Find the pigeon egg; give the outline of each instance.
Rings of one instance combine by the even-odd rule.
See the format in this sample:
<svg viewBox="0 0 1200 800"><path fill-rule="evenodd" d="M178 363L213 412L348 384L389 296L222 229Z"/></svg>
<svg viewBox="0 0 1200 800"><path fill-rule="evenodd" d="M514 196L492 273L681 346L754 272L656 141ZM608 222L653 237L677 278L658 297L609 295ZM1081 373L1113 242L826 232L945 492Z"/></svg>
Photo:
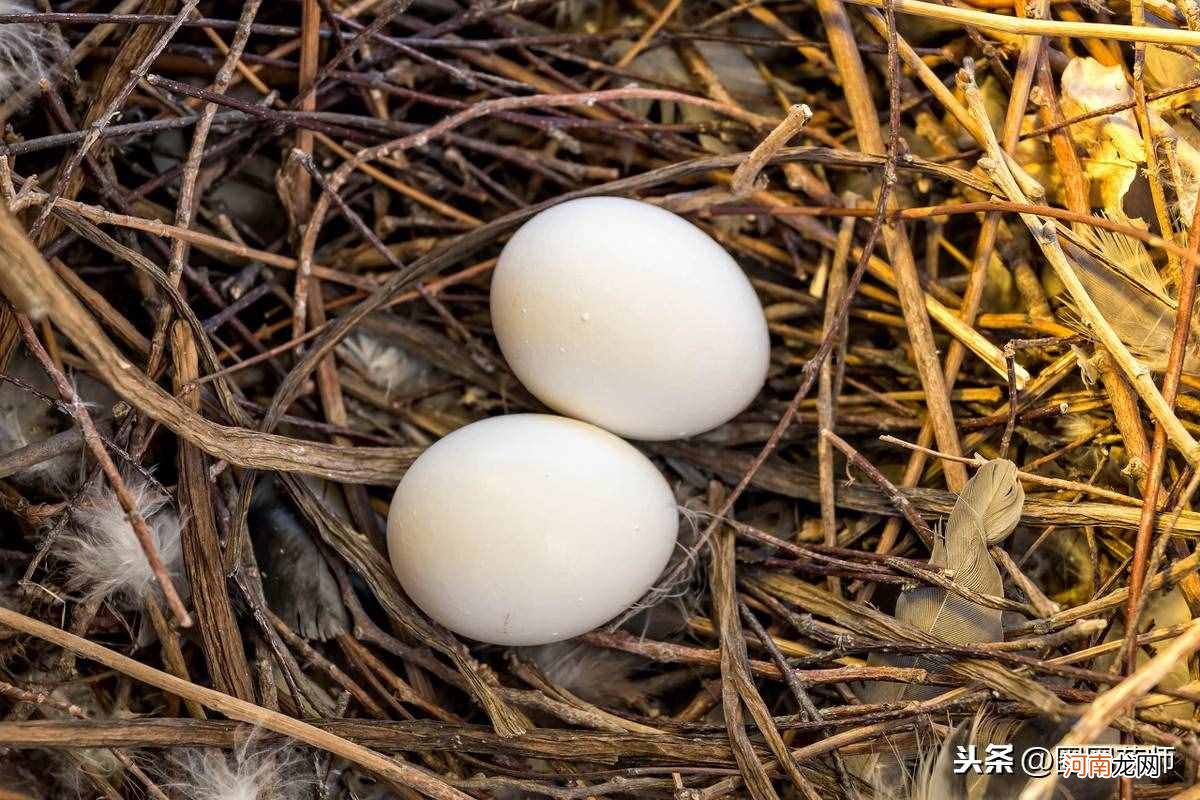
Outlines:
<svg viewBox="0 0 1200 800"><path fill-rule="evenodd" d="M426 614L452 631L482 642L505 645L539 645L570 638L592 630L625 610L651 588L671 557L678 530L678 513L672 490L657 468L631 444L591 424L552 415L520 414L484 419L454 431L424 451L405 474L393 497L388 520L388 549L393 568L406 593Z"/></svg>
<svg viewBox="0 0 1200 800"><path fill-rule="evenodd" d="M491 318L501 350L516 376L531 393L553 410L636 440L663 440L686 437L712 429L728 421L750 404L765 382L770 352L767 324L757 296L738 264L721 246L696 226L671 212L643 202L615 197L596 197L569 201L540 212L516 231L500 255L491 286Z"/></svg>

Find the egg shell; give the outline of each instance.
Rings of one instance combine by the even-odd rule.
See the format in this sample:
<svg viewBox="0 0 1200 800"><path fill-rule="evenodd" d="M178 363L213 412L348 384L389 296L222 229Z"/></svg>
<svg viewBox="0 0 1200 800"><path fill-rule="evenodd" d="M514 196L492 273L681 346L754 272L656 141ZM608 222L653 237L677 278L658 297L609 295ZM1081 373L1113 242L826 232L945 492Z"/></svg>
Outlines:
<svg viewBox="0 0 1200 800"><path fill-rule="evenodd" d="M746 276L728 253L703 231L675 214L644 202L614 197L571 200L536 214L513 235L500 255L491 286L491 318L498 342L510 367L527 389L551 409L637 440L664 440L690 436L722 425L750 404L765 382L770 356L769 334L761 305Z"/></svg>
<svg viewBox="0 0 1200 800"><path fill-rule="evenodd" d="M412 600L433 619L453 631L479 641L507 645L546 644L580 635L606 622L638 600L660 576L675 546L679 516L671 488L656 467L631 444L591 424L552 415L521 414L483 419L452 432L427 449L408 470L395 492L388 519L388 551L398 579Z"/></svg>

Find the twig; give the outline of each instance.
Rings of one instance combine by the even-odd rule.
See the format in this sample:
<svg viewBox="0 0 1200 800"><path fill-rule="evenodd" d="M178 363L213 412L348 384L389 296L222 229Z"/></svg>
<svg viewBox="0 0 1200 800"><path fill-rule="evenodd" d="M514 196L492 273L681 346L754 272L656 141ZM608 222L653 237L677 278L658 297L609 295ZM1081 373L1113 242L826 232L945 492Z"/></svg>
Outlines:
<svg viewBox="0 0 1200 800"><path fill-rule="evenodd" d="M853 464L865 472L871 480L878 485L928 546L932 546L937 536L915 509L907 497L873 465L868 461L851 445L832 431L824 430L820 433L843 453Z"/></svg>
<svg viewBox="0 0 1200 800"><path fill-rule="evenodd" d="M755 191L766 188L764 183L760 185L760 174L773 155L777 152L798 132L803 128L812 117L812 113L807 105L801 104L790 107L784 120L762 140L734 172L730 184L730 192L734 200L742 199Z"/></svg>
<svg viewBox="0 0 1200 800"><path fill-rule="evenodd" d="M839 231L837 244L830 263L826 287L826 300L822 335L833 335L839 338L837 364L838 376L843 373L847 344L847 331L844 319L842 329L834 333L829 327L843 296L846 279L846 264L853 238L854 218L846 218ZM821 491L821 518L824 543L828 546L836 545L837 528L833 454L828 440L822 436L818 441L818 463ZM820 367L818 391L818 425L821 430L836 430L836 409L835 398L840 392L842 381L835 379L832 358L826 360ZM830 577L830 591L840 592L840 583L836 578Z"/></svg>
<svg viewBox="0 0 1200 800"><path fill-rule="evenodd" d="M1126 25L1095 23L1082 23L1004 16L968 8L918 0L895 0L894 7L897 12L950 22L958 22L970 27L1005 33L1054 37L1074 37L1186 46L1200 46L1200 32L1153 26L1138 27ZM889 0L845 0L853 4L883 9Z"/></svg>

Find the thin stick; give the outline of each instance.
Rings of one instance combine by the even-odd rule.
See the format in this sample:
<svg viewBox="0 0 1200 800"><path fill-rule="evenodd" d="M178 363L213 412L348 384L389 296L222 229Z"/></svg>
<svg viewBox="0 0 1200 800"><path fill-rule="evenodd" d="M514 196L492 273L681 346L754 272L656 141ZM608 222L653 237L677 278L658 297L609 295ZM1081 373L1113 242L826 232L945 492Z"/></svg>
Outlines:
<svg viewBox="0 0 1200 800"><path fill-rule="evenodd" d="M1127 672L1132 669L1136 653L1136 631L1156 513L1161 482L1164 474L1166 454L1166 429L1161 423L1156 423L1151 454L1145 495L1129 573L1129 599L1126 609L1125 645L1121 659ZM1191 322L1196 296L1197 266L1193 259L1187 259L1180 266L1178 309L1162 387L1163 400L1173 408L1177 394L1191 330ZM1200 203L1197 203L1189 233L1188 248L1191 254L1200 253Z"/></svg>
<svg viewBox="0 0 1200 800"><path fill-rule="evenodd" d="M798 132L803 128L812 117L812 113L807 105L799 104L790 107L784 120L756 146L744 162L735 170L730 183L730 192L736 200L744 198L754 191L766 187L758 185L761 172L774 154L784 146Z"/></svg>
<svg viewBox="0 0 1200 800"><path fill-rule="evenodd" d="M837 243L830 265L826 289L826 299L823 335L837 337L839 342L838 367L839 376L845 360L847 331L844 322L841 331L831 331L830 326L843 296L846 279L846 264L853 241L854 218L846 218L839 231ZM823 542L828 546L836 545L836 491L834 485L834 470L833 453L828 440L823 437L818 440L818 461ZM818 396L818 422L820 429L835 430L836 422L835 396L840 392L840 381L835 380L832 358L822 364L819 375ZM840 581L831 575L829 582L831 593L840 594Z"/></svg>
<svg viewBox="0 0 1200 800"><path fill-rule="evenodd" d="M1184 46L1191 47L1200 46L1200 32L1152 26L1141 27L1126 25L1094 23L1080 23L1006 16L923 0L895 0L894 9L900 13L936 19L945 22L957 22L971 27L1004 33L1056 37L1090 38ZM883 9L887 0L845 0L849 3Z"/></svg>
<svg viewBox="0 0 1200 800"><path fill-rule="evenodd" d="M1020 480L1061 490L1093 495L1131 506L1141 506L1141 500L1104 488L1080 482L1044 476L1034 473L1018 470L1016 474ZM951 455L900 439L892 435L884 434L879 437L880 441L900 446L945 460L954 460L964 464L977 466L985 462L981 457L970 458Z"/></svg>
<svg viewBox="0 0 1200 800"><path fill-rule="evenodd" d="M863 470L887 495L889 499L910 523L925 543L931 547L936 538L934 533L903 493L852 446L832 431L823 429L821 435L842 451L853 464Z"/></svg>
<svg viewBox="0 0 1200 800"><path fill-rule="evenodd" d="M317 96L313 89L318 67L321 13L317 0L303 0L301 23L301 45L298 77L300 97L300 111L315 112L317 105ZM292 339L302 335L308 320L308 304L311 293L320 292L319 286L312 285L311 278L312 261L301 261L295 278L292 320ZM311 176L297 164L288 164L292 184L291 201L297 227L307 223L311 207ZM311 155L314 144L314 137L311 131L301 129L297 132L296 147L301 153Z"/></svg>

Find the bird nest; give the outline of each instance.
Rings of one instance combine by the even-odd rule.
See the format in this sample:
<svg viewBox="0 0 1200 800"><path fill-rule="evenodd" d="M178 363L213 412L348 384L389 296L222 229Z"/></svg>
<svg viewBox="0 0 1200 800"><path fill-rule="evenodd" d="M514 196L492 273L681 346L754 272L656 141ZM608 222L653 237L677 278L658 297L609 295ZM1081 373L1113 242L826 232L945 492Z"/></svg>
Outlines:
<svg viewBox="0 0 1200 800"><path fill-rule="evenodd" d="M0 798L507 798L716 798L1195 797L1200 592L1195 551L1200 369L1193 312L1200 242L1197 20L1193 4L886 0L775 2L611 0L294 0L0 1L0 504L5 532L0 557ZM683 216L729 251L755 288L771 335L765 387L737 418L699 436L637 445L668 481L683 520L677 551L651 592L610 623L563 643L511 648L468 640L435 623L403 592L387 559L386 520L391 494L413 460L445 435L483 418L545 409L508 368L487 308L491 275L509 235L538 212L571 198L632 197Z"/></svg>

